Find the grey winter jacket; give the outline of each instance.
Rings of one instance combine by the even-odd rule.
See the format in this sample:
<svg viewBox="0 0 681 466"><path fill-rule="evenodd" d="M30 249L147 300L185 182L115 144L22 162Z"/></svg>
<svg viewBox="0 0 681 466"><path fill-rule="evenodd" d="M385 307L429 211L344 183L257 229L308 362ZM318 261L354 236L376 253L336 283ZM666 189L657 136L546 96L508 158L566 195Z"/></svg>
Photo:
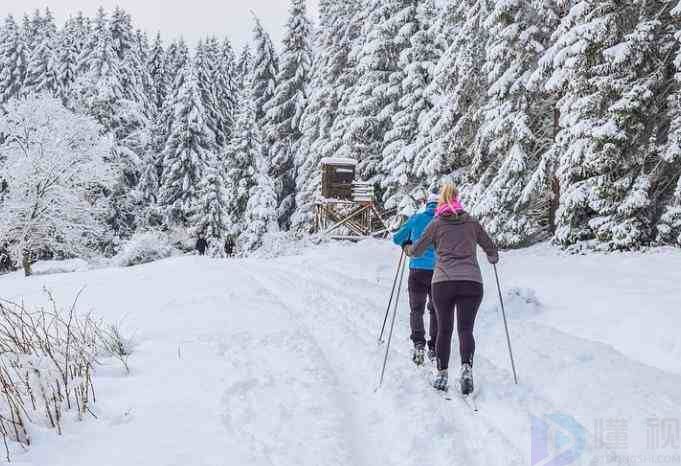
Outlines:
<svg viewBox="0 0 681 466"><path fill-rule="evenodd" d="M435 246L438 258L433 278L433 283L449 281L466 281L483 282L481 273L477 258L477 245L480 245L487 255L490 263L495 264L499 261L498 248L477 220L465 212L455 215L451 214L438 217L432 221L418 242L407 250L410 255L419 256L431 245Z"/></svg>

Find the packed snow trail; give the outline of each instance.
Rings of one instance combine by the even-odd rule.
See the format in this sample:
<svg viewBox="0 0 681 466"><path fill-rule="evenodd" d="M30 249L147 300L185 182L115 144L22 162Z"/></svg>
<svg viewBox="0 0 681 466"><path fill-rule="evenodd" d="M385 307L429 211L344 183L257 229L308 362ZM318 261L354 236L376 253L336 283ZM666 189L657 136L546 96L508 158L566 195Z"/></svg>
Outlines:
<svg viewBox="0 0 681 466"><path fill-rule="evenodd" d="M127 377L113 364L100 369L96 377L98 419L67 423L63 437L47 430L34 432L34 444L28 452L14 451L18 464L29 466L113 466L139 464L166 466L291 465L415 465L508 466L530 464L531 418L561 412L576 419L590 439L597 434L599 422L625 418L631 422L627 444L615 453L636 455L646 450L646 419L677 419L681 408L681 346L678 339L681 268L681 254L673 249L644 254L604 256L566 256L544 246L503 254L500 269L521 385L513 382L491 269L483 263L487 290L476 327L477 348L475 372L480 412L475 414L457 396L447 402L428 386L428 372L411 364L406 289L401 297L395 335L383 388L375 392L384 349L376 341L400 252L386 242L370 241L358 245L336 244L314 247L300 255L269 260L214 260L196 257L178 258L138 267L38 276L26 280L18 274L0 277L0 296L43 304L42 286L53 291L58 302L69 303L84 284L86 288L79 306L136 332L139 345L131 359L133 373ZM605 455L614 451L589 441L575 464L605 464ZM458 356L451 361L455 374Z"/></svg>

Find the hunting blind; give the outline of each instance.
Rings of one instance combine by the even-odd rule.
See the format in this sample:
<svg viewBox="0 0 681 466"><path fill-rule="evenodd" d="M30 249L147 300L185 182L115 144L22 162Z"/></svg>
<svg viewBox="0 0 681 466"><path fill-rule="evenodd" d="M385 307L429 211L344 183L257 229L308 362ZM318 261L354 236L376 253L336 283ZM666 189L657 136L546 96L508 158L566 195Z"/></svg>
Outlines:
<svg viewBox="0 0 681 466"><path fill-rule="evenodd" d="M356 181L357 163L354 159L340 158L326 158L321 161L322 181L321 186L321 196L316 205L315 232L339 239L359 240L370 237L385 237L388 232L383 215L376 205L374 188L371 183Z"/></svg>

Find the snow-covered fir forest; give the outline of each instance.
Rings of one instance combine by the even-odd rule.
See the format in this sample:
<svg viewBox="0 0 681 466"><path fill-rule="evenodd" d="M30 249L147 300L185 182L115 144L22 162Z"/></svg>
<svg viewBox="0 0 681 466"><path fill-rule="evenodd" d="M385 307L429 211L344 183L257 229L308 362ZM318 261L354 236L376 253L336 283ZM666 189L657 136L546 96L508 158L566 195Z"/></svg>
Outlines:
<svg viewBox="0 0 681 466"><path fill-rule="evenodd" d="M204 231L217 255L226 236L234 237L241 252L258 248L266 232L310 232L320 183L320 160L326 156L357 159L361 179L375 183L382 207L400 216L417 209L425 194L447 176L461 188L464 203L503 247L520 247L551 238L560 245L623 251L658 244L681 244L681 4L673 0L321 0L318 19L309 17L304 0L291 0L285 40L275 45L254 15L252 41L241 50L234 50L228 37L206 37L195 46L142 33L125 10L101 11L92 19L76 12L62 24L56 24L49 10L4 19L0 28L0 238L17 257L43 255L114 254L136 233L157 229L193 237Z"/></svg>

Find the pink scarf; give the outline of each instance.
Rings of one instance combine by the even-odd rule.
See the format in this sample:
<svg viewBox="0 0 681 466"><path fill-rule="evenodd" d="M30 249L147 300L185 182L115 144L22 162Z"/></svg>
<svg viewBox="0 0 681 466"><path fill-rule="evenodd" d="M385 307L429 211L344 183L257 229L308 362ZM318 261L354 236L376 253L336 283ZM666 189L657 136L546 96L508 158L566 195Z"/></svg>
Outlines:
<svg viewBox="0 0 681 466"><path fill-rule="evenodd" d="M458 199L454 199L447 203L439 206L436 210L436 215L439 217L448 214L458 215L460 213L464 211L464 207Z"/></svg>

